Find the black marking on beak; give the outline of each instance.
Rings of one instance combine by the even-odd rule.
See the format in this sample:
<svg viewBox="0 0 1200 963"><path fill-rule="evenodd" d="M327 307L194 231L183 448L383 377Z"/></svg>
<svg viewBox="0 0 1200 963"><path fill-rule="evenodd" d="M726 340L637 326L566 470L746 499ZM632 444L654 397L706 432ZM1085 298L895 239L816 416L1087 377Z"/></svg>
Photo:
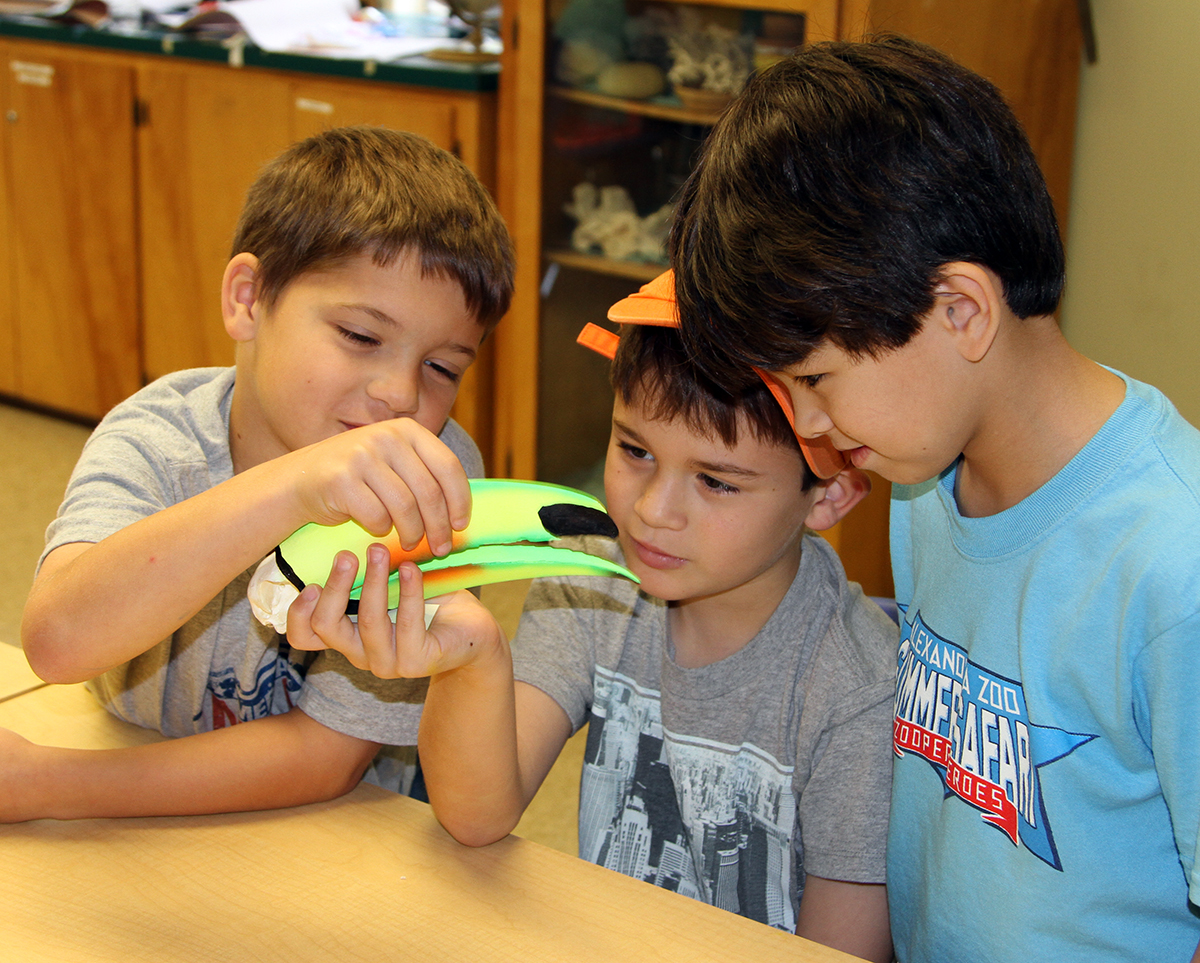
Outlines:
<svg viewBox="0 0 1200 963"><path fill-rule="evenodd" d="M296 587L298 591L303 591L306 586L283 556L281 549L277 546L274 552L276 559L277 565L283 575Z"/></svg>
<svg viewBox="0 0 1200 963"><path fill-rule="evenodd" d="M562 537L576 535L597 535L616 539L619 529L606 513L593 508L571 504L551 504L538 509L539 519L547 532L556 537Z"/></svg>

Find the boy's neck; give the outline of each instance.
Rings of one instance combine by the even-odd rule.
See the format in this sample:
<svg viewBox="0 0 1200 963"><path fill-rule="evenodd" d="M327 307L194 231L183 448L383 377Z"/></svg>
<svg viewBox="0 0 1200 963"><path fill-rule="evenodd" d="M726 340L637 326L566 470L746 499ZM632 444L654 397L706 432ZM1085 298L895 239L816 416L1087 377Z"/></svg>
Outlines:
<svg viewBox="0 0 1200 963"><path fill-rule="evenodd" d="M1117 376L1071 348L1052 317L1024 319L1010 318L1005 336L997 339L997 355L991 358L979 428L964 449L957 476L956 499L960 513L968 518L996 514L1015 505L1050 481L1092 438L1124 400L1124 382Z"/></svg>
<svg viewBox="0 0 1200 963"><path fill-rule="evenodd" d="M230 453L235 475L255 466L264 460L257 451L258 446L253 432L247 429L247 424L253 420L247 416L245 402L247 391L239 392L236 383L231 407L229 431Z"/></svg>
<svg viewBox="0 0 1200 963"><path fill-rule="evenodd" d="M798 572L801 546L797 543L794 564L776 567L771 578L745 585L719 595L683 600L669 604L667 619L674 662L682 668L697 668L711 665L730 657L745 648L766 624L784 599Z"/></svg>
<svg viewBox="0 0 1200 963"><path fill-rule="evenodd" d="M230 451L234 475L289 452L282 442L268 427L269 423L259 403L252 375L248 373L247 366L239 364L231 403L229 433ZM239 345L239 357L244 349Z"/></svg>

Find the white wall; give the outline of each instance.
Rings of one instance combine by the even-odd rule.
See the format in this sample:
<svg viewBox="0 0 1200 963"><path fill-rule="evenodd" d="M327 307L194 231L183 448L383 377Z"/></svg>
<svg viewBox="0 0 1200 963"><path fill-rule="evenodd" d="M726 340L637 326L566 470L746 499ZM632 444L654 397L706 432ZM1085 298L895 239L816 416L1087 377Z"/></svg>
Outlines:
<svg viewBox="0 0 1200 963"><path fill-rule="evenodd" d="M1083 64L1068 243L1068 284L1061 317L1069 341L1087 355L1160 387L1191 422L1200 426L1200 3L1195 0L1092 0L1099 54L1096 65Z"/></svg>

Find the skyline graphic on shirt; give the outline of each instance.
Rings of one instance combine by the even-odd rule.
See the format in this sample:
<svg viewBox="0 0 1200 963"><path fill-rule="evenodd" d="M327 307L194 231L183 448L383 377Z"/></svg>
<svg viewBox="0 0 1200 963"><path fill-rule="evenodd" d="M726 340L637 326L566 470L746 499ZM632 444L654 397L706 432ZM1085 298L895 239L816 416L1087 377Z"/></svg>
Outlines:
<svg viewBox="0 0 1200 963"><path fill-rule="evenodd" d="M791 769L750 744L735 746L678 735L662 729L660 692L643 688L627 676L597 668L594 683L594 697L581 784L578 852L582 858L622 873L779 928L794 932L795 870L791 843L796 816Z"/></svg>
<svg viewBox="0 0 1200 963"><path fill-rule="evenodd" d="M894 716L894 752L901 759L910 753L925 759L940 776L946 799L953 795L979 811L982 819L1055 869L1062 869L1040 786L1040 769L1061 759L1097 736L1036 725L1029 718L1022 685L972 662L960 646L938 635L925 623L918 611L910 621L904 606Z"/></svg>

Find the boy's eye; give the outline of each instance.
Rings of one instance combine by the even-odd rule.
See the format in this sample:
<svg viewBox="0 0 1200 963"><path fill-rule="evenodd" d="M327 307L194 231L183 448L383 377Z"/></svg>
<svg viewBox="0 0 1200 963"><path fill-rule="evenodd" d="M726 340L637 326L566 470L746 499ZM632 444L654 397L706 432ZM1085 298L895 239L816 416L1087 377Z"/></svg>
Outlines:
<svg viewBox="0 0 1200 963"><path fill-rule="evenodd" d="M440 376L444 378L451 383L457 384L461 377L460 373L435 361L426 361L425 364Z"/></svg>
<svg viewBox="0 0 1200 963"><path fill-rule="evenodd" d="M711 491L722 493L736 493L740 490L735 486L731 485L718 479L706 474L700 474L698 477L703 485Z"/></svg>
<svg viewBox="0 0 1200 963"><path fill-rule="evenodd" d="M618 442L618 447L630 457L639 460L645 459L650 457L649 453L644 449L636 446L627 442Z"/></svg>
<svg viewBox="0 0 1200 963"><path fill-rule="evenodd" d="M798 377L798 381L804 386L810 389L814 388L824 379L825 375L823 374L812 374Z"/></svg>
<svg viewBox="0 0 1200 963"><path fill-rule="evenodd" d="M374 347L380 344L379 340L373 337L351 329L343 327L339 325L337 329L340 335L348 341L356 345L369 346Z"/></svg>

